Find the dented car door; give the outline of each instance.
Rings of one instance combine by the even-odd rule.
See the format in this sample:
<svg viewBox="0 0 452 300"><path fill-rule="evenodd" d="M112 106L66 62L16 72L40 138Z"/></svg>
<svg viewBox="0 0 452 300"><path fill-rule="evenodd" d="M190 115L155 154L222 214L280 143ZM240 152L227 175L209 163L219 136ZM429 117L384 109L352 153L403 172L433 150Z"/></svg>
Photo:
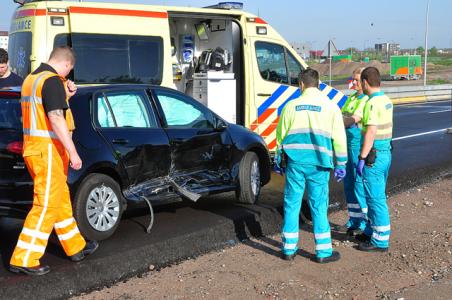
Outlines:
<svg viewBox="0 0 452 300"><path fill-rule="evenodd" d="M159 123L145 89L131 90L120 90L106 91L96 94L94 98L94 113L96 126L98 130L112 148L118 160L124 167L128 176L130 186L163 177L168 175L170 165L169 142L167 135Z"/></svg>
<svg viewBox="0 0 452 300"><path fill-rule="evenodd" d="M170 142L171 158L172 163L170 173L180 184L185 185L188 189L193 190L202 185L225 185L230 184L231 139L227 130L215 128L218 121L216 116L207 108L193 99L179 92L163 88L155 88L154 93L161 115L162 113L164 126Z"/></svg>

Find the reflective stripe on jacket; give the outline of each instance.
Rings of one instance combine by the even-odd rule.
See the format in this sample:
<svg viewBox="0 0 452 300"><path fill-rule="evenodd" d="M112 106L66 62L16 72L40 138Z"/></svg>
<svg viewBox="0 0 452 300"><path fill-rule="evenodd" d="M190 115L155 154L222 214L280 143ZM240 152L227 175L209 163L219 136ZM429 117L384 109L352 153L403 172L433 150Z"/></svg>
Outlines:
<svg viewBox="0 0 452 300"><path fill-rule="evenodd" d="M284 152L288 155L289 162L294 163L319 166L327 168L333 168L334 164L333 159L335 157L337 167L344 168L347 160L347 153L346 136L341 112L338 106L332 102L316 88L307 88L298 99L293 100L286 105L282 112L277 129L277 142L278 148L277 156L280 156L280 150L283 146Z"/></svg>

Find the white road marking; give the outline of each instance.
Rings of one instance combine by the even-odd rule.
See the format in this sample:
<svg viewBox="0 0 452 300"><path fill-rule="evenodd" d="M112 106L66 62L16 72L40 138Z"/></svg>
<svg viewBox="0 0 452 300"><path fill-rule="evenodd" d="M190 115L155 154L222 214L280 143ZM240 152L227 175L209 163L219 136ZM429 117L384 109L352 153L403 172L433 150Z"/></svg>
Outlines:
<svg viewBox="0 0 452 300"><path fill-rule="evenodd" d="M426 132L405 136L394 138L393 141L395 141L409 138L414 137L425 135L436 133L444 131L445 131L449 128L446 128L442 129Z"/></svg>
<svg viewBox="0 0 452 300"><path fill-rule="evenodd" d="M442 110L438 111L428 112L428 113L432 114L436 113L449 112L452 110L450 109L445 109L447 110Z"/></svg>

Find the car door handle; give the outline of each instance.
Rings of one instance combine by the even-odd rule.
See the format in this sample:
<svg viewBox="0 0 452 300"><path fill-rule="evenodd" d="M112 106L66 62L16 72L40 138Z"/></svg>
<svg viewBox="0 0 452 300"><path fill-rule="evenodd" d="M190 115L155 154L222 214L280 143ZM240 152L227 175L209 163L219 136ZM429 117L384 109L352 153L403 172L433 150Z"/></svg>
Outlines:
<svg viewBox="0 0 452 300"><path fill-rule="evenodd" d="M268 97L272 96L271 95L270 93L258 93L257 96Z"/></svg>
<svg viewBox="0 0 452 300"><path fill-rule="evenodd" d="M114 139L113 138L112 143L116 144L120 144L122 145L127 144L130 142L126 139L122 139L122 138L120 139Z"/></svg>

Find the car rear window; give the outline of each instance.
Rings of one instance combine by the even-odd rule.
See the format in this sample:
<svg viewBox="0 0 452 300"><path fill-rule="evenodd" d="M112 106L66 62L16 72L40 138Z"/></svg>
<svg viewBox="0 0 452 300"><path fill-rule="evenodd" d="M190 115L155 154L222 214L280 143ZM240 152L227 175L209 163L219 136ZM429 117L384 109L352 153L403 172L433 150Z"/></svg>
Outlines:
<svg viewBox="0 0 452 300"><path fill-rule="evenodd" d="M22 130L21 110L19 94L7 92L0 92L0 130L6 130L11 129L18 130Z"/></svg>

